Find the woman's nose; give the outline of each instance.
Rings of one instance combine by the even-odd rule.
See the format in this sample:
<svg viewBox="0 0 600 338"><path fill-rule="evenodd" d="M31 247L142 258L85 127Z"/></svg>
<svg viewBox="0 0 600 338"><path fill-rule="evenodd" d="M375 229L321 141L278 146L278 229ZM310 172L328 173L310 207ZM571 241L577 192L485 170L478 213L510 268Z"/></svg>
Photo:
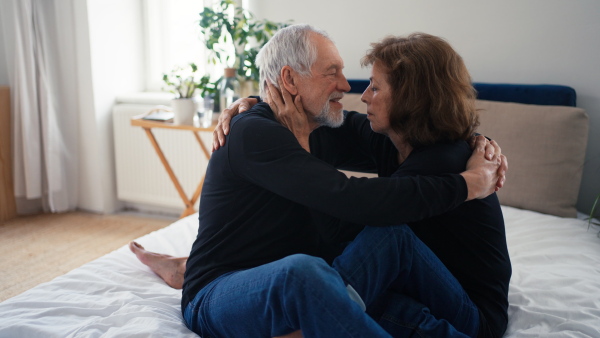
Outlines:
<svg viewBox="0 0 600 338"><path fill-rule="evenodd" d="M367 103L368 89L368 88L366 89L365 90L361 96L361 100L363 103Z"/></svg>

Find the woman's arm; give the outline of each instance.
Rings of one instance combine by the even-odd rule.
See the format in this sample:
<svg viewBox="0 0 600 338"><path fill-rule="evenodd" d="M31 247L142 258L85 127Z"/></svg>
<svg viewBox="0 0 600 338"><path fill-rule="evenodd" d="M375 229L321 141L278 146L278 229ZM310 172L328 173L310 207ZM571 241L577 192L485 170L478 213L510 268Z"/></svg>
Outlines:
<svg viewBox="0 0 600 338"><path fill-rule="evenodd" d="M213 133L213 145L212 150L213 152L224 146L226 141L226 135L228 135L230 130L230 125L231 119L237 115L250 109L256 104L260 102L259 97L249 97L247 98L241 98L237 100L228 108L223 110L219 115L218 122Z"/></svg>
<svg viewBox="0 0 600 338"><path fill-rule="evenodd" d="M378 153L387 148L382 145L390 141L384 136L372 132L370 124L365 115L355 112L344 112L344 122L342 126L336 128L326 127L320 127L313 131L309 125L308 116L303 109L300 95L293 99L289 92L283 86L279 89L269 84L267 101L280 123L293 132L297 139L304 149L312 153L318 158L327 162L339 169L368 172L377 172L377 163Z"/></svg>

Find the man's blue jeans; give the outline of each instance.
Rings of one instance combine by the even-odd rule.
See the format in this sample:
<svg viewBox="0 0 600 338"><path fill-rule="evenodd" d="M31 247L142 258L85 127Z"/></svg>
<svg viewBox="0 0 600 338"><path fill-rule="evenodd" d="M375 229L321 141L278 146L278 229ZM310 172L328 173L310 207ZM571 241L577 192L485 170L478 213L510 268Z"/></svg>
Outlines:
<svg viewBox="0 0 600 338"><path fill-rule="evenodd" d="M391 336L444 337L476 337L479 324L478 311L457 281L434 254L414 234L408 226L366 227L334 262L332 268L320 258L299 254L251 269L228 273L214 280L201 290L182 313L189 328L203 337L272 337L282 335L301 329L305 337L387 337ZM376 320L367 315L359 305L350 298L346 284L356 290Z"/></svg>

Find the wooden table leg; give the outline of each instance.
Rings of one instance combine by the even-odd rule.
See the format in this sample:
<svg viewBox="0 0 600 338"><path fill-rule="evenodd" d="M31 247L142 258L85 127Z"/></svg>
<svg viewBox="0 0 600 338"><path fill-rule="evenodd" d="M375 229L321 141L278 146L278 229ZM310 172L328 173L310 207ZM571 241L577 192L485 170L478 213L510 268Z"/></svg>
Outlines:
<svg viewBox="0 0 600 338"><path fill-rule="evenodd" d="M167 172L173 183L176 189L184 203L186 208L182 214L181 214L180 218L193 214L195 212L194 207L194 202L188 199L181 185L173 171L165 156L156 139L150 128L143 128L160 159Z"/></svg>
<svg viewBox="0 0 600 338"><path fill-rule="evenodd" d="M190 215L196 212L194 208L195 203L197 202L200 196L205 178L205 175L202 176L201 180L190 200L187 196L164 154L155 137L151 129L147 127L142 127L156 152L181 198L185 205L185 209L179 218L182 218ZM211 155L206 146L196 131L193 133L203 152L207 160L209 160Z"/></svg>
<svg viewBox="0 0 600 338"><path fill-rule="evenodd" d="M194 132L194 135L202 150L205 155L206 159L209 160L211 156L206 146L200 137L198 133L199 132Z"/></svg>

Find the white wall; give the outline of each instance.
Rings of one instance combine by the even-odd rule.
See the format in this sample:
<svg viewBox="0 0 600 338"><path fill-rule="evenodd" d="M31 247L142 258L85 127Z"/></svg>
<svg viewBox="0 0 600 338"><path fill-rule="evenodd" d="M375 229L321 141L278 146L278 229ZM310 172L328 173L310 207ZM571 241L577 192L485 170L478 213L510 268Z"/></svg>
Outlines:
<svg viewBox="0 0 600 338"><path fill-rule="evenodd" d="M361 69L359 61L369 47L369 43L391 34L400 35L420 31L445 37L463 57L475 82L541 84L558 84L574 87L578 96L577 105L586 110L590 117L590 133L583 179L578 205L579 210L589 212L593 199L600 191L600 2L589 0L572 1L554 0L522 0L489 1L467 0L442 1L372 0L357 2L338 0L323 1L319 0L250 0L250 10L259 17L277 21L291 20L295 23L308 23L327 31L336 43L345 62L347 78L369 78L369 69Z"/></svg>

